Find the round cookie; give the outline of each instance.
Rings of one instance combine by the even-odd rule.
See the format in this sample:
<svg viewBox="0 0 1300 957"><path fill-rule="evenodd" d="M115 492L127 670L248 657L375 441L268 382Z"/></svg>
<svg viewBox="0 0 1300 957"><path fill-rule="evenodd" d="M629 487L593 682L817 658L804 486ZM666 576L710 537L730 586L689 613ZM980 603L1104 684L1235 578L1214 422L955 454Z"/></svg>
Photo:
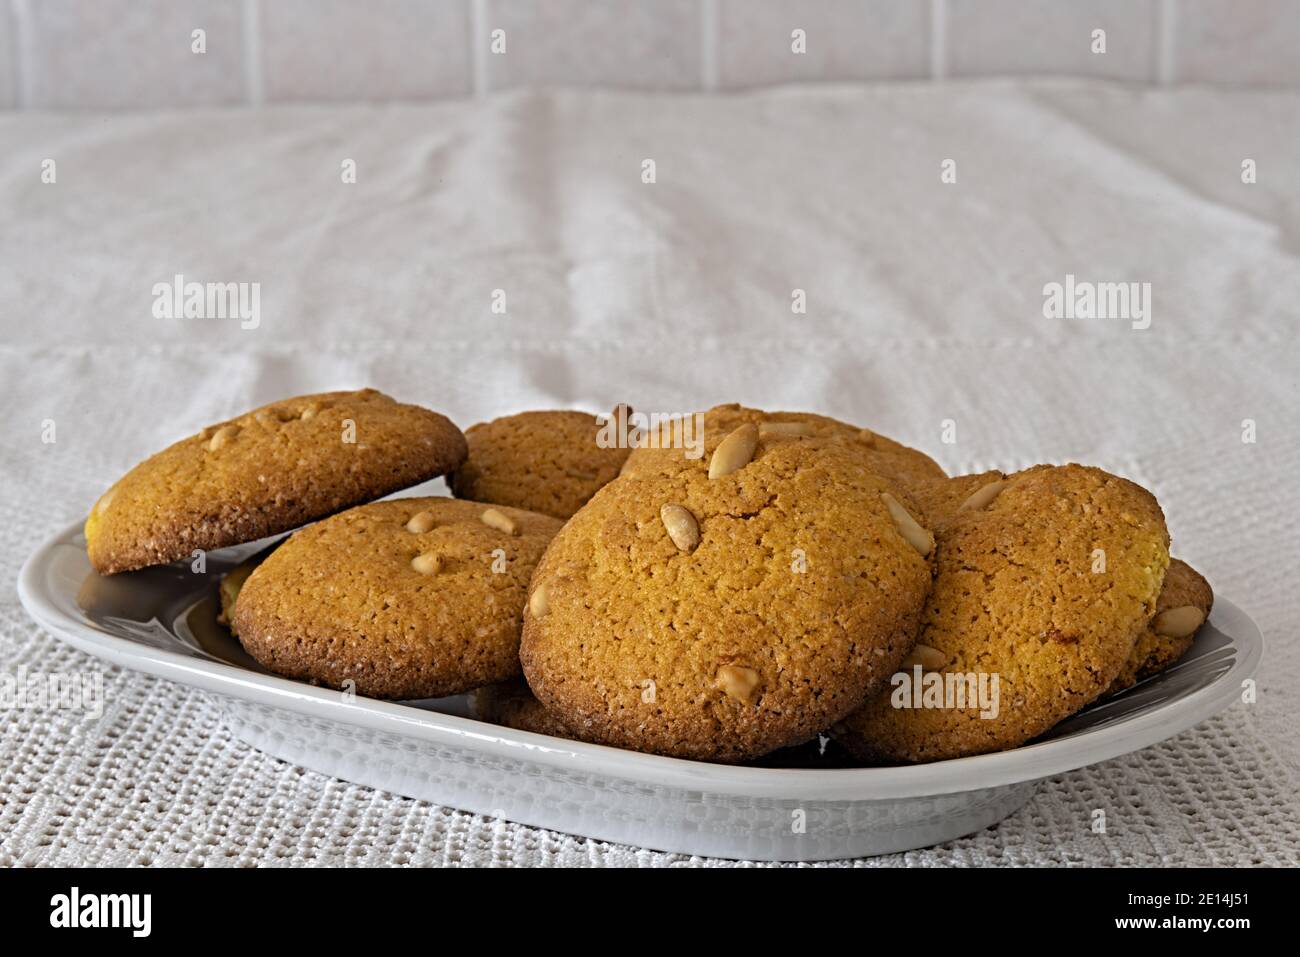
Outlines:
<svg viewBox="0 0 1300 957"><path fill-rule="evenodd" d="M851 711L884 683L911 647L930 580L929 562L900 529L888 503L903 512L891 486L841 443L809 441L771 433L760 438L753 422L732 429L707 416L702 457L650 457L601 490L556 536L533 577L520 652L525 676L543 707L591 741L680 757L737 762L806 740Z"/></svg>
<svg viewBox="0 0 1300 957"><path fill-rule="evenodd" d="M221 548L273 535L437 476L459 466L467 451L461 431L443 415L367 390L303 396L272 403L184 439L133 468L98 500L84 526L88 555L97 572L111 574L188 558L194 551Z"/></svg>
<svg viewBox="0 0 1300 957"><path fill-rule="evenodd" d="M1106 691L1106 695L1116 694L1176 663L1192 647L1197 632L1208 616L1213 606L1213 591L1207 580L1185 562L1175 558L1170 563L1157 603L1156 612L1140 636L1125 666Z"/></svg>
<svg viewBox="0 0 1300 957"><path fill-rule="evenodd" d="M630 451L625 443L607 441L619 425L607 423L588 413L573 411L530 411L474 425L466 431L469 455L463 466L447 479L456 497L510 506L568 519L602 487L617 476Z"/></svg>
<svg viewBox="0 0 1300 957"><path fill-rule="evenodd" d="M233 621L241 644L261 665L279 674L337 688L350 680L357 693L377 698L404 699L446 696L517 676L520 618L529 576L561 521L526 511L437 497L397 499L355 507L297 532L252 572L240 591Z"/></svg>
<svg viewBox="0 0 1300 957"><path fill-rule="evenodd" d="M803 412L771 412L749 408L734 403L717 406L703 413L709 428L727 432L746 423L753 423L772 441L785 440L815 445L840 445L860 456L870 469L901 489L947 478L941 467L925 454L872 431L854 426L829 417ZM623 474L655 474L676 469L675 461L683 456L690 439L695 439L692 422L666 424L645 434L623 468Z"/></svg>
<svg viewBox="0 0 1300 957"><path fill-rule="evenodd" d="M1159 505L1145 489L1093 467L1039 466L1002 478L999 472L953 479L942 488L918 489L915 496L922 518L935 523L936 573L917 642L906 669L891 681L892 689L878 695L834 729L837 739L861 758L871 761L923 762L1012 748L1031 740L1099 697L1120 673L1154 610L1169 561L1167 531ZM926 697L924 689L938 685L951 690L947 696ZM978 700L982 679L985 701ZM967 699L956 697L959 684Z"/></svg>

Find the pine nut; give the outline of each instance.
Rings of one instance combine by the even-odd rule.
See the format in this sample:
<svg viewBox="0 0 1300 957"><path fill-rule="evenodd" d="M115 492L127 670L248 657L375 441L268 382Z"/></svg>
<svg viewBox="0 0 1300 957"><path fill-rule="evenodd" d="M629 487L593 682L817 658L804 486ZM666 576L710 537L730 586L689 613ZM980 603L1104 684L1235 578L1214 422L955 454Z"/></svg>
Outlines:
<svg viewBox="0 0 1300 957"><path fill-rule="evenodd" d="M539 619L545 616L550 611L549 590L547 583L543 582L534 589L529 599L529 609L533 617Z"/></svg>
<svg viewBox="0 0 1300 957"><path fill-rule="evenodd" d="M983 509L993 501L1004 488L1005 484L1004 480L997 480L983 486L969 496L959 507L958 511L967 511Z"/></svg>
<svg viewBox="0 0 1300 957"><path fill-rule="evenodd" d="M881 493L881 497L901 535L924 557L928 557L933 549L934 545L933 535L919 524L907 510L890 493Z"/></svg>
<svg viewBox="0 0 1300 957"><path fill-rule="evenodd" d="M239 427L234 425L228 425L220 428L213 434L208 444L208 450L214 452L226 446L240 431Z"/></svg>
<svg viewBox="0 0 1300 957"><path fill-rule="evenodd" d="M710 479L727 475L742 469L752 460L758 441L758 428L752 423L745 423L726 436L715 450L711 458L708 473Z"/></svg>
<svg viewBox="0 0 1300 957"><path fill-rule="evenodd" d="M675 504L666 504L661 507L660 515L669 537L678 549L685 552L693 551L698 545L700 540L698 524L692 513L683 506Z"/></svg>
<svg viewBox="0 0 1300 957"><path fill-rule="evenodd" d="M904 669L909 670L918 665L925 671L935 671L947 664L947 656L933 647L917 643L901 665Z"/></svg>
<svg viewBox="0 0 1300 957"><path fill-rule="evenodd" d="M517 522L504 513L496 509L488 508L479 516L482 522L492 528L516 537L520 532Z"/></svg>
<svg viewBox="0 0 1300 957"><path fill-rule="evenodd" d="M441 557L431 552L427 552L419 555L412 559L411 564L412 569L417 572L424 575L433 575L438 573L442 567L442 561Z"/></svg>
<svg viewBox="0 0 1300 957"><path fill-rule="evenodd" d="M435 521L433 514L428 510L419 512L412 516L405 525L406 530L411 533L420 534L426 533L434 527Z"/></svg>
<svg viewBox="0 0 1300 957"><path fill-rule="evenodd" d="M1174 638L1184 638L1193 634L1204 622L1205 616L1201 609L1190 605L1168 609L1154 617L1153 630L1159 635Z"/></svg>
<svg viewBox="0 0 1300 957"><path fill-rule="evenodd" d="M744 703L751 703L760 681L760 672L748 667L737 665L724 665L719 667L715 675L714 686L730 697Z"/></svg>

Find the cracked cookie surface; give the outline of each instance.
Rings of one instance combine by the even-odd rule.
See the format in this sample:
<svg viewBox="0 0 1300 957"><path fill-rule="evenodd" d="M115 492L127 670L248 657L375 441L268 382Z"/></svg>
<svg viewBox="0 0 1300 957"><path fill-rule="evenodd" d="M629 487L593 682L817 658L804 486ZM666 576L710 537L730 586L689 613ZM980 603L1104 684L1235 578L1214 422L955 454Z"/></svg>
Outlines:
<svg viewBox="0 0 1300 957"><path fill-rule="evenodd" d="M559 532L534 574L520 653L528 683L544 707L587 740L680 757L736 762L806 740L854 709L886 680L911 647L930 578L930 565L899 531L880 495L894 489L842 443L763 433L746 465L710 480L710 460L736 424L731 416L707 415L703 456L646 455L593 497ZM698 529L698 541L675 543L663 519L663 506L672 504L689 511Z"/></svg>
<svg viewBox="0 0 1300 957"><path fill-rule="evenodd" d="M1004 477L996 472L958 478L914 491L914 500L923 519L931 523L936 537L936 576L924 612L917 646L934 649L939 657L925 671L955 682L958 675L998 676L997 715L981 718L981 706L953 707L955 696L938 707L895 707L917 700L888 689L836 727L835 737L861 758L874 761L921 762L1001 750L1025 743L1098 698L1121 672L1154 611L1169 561L1167 531L1159 505L1146 489L1092 467L1040 466ZM963 507L980 489L1001 481L1000 491L981 507Z"/></svg>
<svg viewBox="0 0 1300 957"><path fill-rule="evenodd" d="M398 499L356 507L296 532L247 576L234 607L234 629L243 647L263 666L279 674L341 689L350 680L358 694L379 698L406 699L448 696L519 675L520 619L529 576L561 522L552 517L505 507L435 497ZM495 510L515 532L485 522L483 513Z"/></svg>
<svg viewBox="0 0 1300 957"><path fill-rule="evenodd" d="M183 439L136 466L100 497L84 526L88 555L97 572L110 574L189 558L195 549L209 550L244 543L289 530L325 516L444 474L462 463L466 449L463 434L447 417L417 406L398 403L381 392L366 390L302 396L272 403Z"/></svg>
<svg viewBox="0 0 1300 957"><path fill-rule="evenodd" d="M604 427L593 414L576 411L529 411L474 425L466 431L469 455L463 466L447 478L456 497L526 509L566 519L618 474L631 449L622 446L601 447L597 440Z"/></svg>

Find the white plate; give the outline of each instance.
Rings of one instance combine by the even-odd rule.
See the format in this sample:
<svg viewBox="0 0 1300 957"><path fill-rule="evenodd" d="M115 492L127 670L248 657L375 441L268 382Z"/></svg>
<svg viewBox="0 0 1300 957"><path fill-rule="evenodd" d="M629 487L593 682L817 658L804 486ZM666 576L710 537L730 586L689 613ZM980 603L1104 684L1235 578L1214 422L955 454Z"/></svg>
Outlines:
<svg viewBox="0 0 1300 957"><path fill-rule="evenodd" d="M411 704L355 698L270 674L256 665L215 621L214 604L218 577L259 545L210 553L202 576L183 563L105 578L91 572L79 526L72 526L42 544L24 565L18 585L22 603L37 622L75 647L114 663L216 693L234 734L266 753L317 771L392 792L545 828L667 851L756 860L821 860L887 853L940 843L994 824L1023 805L1040 779L1149 746L1193 726L1236 701L1262 656L1261 633L1245 613L1221 597L1190 653L1175 667L1071 718L1036 742L1012 751L916 766L869 768L838 767L832 749L823 756L815 744L766 759L764 767L733 767L661 757L506 729L469 718L464 697Z"/></svg>

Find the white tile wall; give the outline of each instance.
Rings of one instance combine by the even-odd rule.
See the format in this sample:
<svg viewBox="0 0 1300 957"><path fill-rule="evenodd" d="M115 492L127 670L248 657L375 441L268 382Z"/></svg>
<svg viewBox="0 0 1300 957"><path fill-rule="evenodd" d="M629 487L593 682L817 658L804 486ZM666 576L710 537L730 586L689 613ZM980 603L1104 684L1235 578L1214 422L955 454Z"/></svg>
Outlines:
<svg viewBox="0 0 1300 957"><path fill-rule="evenodd" d="M484 77L488 90L530 85L606 86L666 90L692 90L701 87L702 48L701 37L703 0L484 0L477 44L485 55ZM498 55L491 50L493 31L504 30L505 52Z"/></svg>
<svg viewBox="0 0 1300 957"><path fill-rule="evenodd" d="M1300 3L1295 0L1180 0L1174 25L1173 74L1181 81L1273 86L1300 86Z"/></svg>
<svg viewBox="0 0 1300 957"><path fill-rule="evenodd" d="M582 85L677 91L735 89L774 83L1044 73L1098 76L1133 82L1178 82L1300 86L1300 0L0 0L0 108L73 109L160 108L266 102L417 99L485 93L525 85ZM191 30L207 30L207 53L191 53ZM1107 53L1090 52L1091 31L1106 29ZM493 30L505 30L506 52L497 56L489 50ZM806 31L807 53L791 52L791 31Z"/></svg>
<svg viewBox="0 0 1300 957"><path fill-rule="evenodd" d="M728 89L775 83L818 80L835 81L928 77L930 73L930 0L718 0L718 59L719 85ZM793 53L793 31L802 29L806 53Z"/></svg>
<svg viewBox="0 0 1300 957"><path fill-rule="evenodd" d="M18 101L19 63L17 55L17 48L12 11L9 7L0 6L0 109L14 107Z"/></svg>
<svg viewBox="0 0 1300 957"><path fill-rule="evenodd" d="M241 0L14 0L12 8L18 22L24 74L27 78L26 104L35 108L113 109L237 104L245 99L243 15ZM192 53L192 31L206 30L206 53Z"/></svg>
<svg viewBox="0 0 1300 957"><path fill-rule="evenodd" d="M1097 76L1138 81L1155 79L1156 0L948 0L946 35L948 75L1061 74ZM1105 53L1092 53L1092 33L1099 29L1105 31Z"/></svg>
<svg viewBox="0 0 1300 957"><path fill-rule="evenodd" d="M471 89L470 0L366 0L261 0L254 13L260 15L260 70L266 101L421 99L468 94Z"/></svg>

